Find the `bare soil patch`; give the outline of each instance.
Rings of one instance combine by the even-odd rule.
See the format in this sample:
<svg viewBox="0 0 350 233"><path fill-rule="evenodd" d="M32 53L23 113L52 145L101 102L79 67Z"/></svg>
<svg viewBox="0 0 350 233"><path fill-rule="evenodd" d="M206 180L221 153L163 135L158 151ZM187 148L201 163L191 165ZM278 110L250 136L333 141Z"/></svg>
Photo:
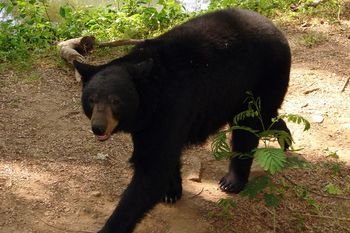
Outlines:
<svg viewBox="0 0 350 233"><path fill-rule="evenodd" d="M104 143L97 142L90 131L89 123L81 111L80 102L81 86L75 82L73 72L66 67L60 66L51 58L40 61L33 70L28 73L9 71L0 75L0 231L5 233L78 232L96 232L103 224L114 208L131 177L132 172L127 161L133 149L129 136L125 134L114 135L110 140ZM350 21L343 20L340 25L328 23L324 20L316 19L305 25L284 27L293 51L293 62L290 87L281 112L301 114L312 122L312 129L307 132L302 132L301 127L289 124L294 134L297 148L305 148L298 153L314 164L313 169L291 169L282 173L296 183L316 192L308 194L320 205L318 209L300 196L292 188L286 194L276 216L276 232L350 232L350 85L340 92L350 75ZM217 182L226 171L227 161L214 161L210 151L210 141L206 146L190 148L184 152L184 198L173 206L159 204L138 227L136 231L142 233L157 232L161 233L258 232L273 232L273 214L262 204L236 195L230 196L221 192L218 188ZM188 159L192 156L197 156L201 161L203 170L201 182L194 182L186 178L192 166ZM218 199L232 197L238 201L238 206L229 214L223 214L222 210L217 204ZM329 183L337 185L342 191L341 198L331 197L322 190ZM324 157L331 152L336 152L345 163L338 163L338 168ZM262 172L255 168L253 175Z"/></svg>

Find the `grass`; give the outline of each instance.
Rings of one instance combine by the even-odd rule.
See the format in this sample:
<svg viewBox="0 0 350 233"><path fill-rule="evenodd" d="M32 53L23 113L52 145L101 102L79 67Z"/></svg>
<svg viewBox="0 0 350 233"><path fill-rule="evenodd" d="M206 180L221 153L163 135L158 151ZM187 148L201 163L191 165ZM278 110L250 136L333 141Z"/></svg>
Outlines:
<svg viewBox="0 0 350 233"><path fill-rule="evenodd" d="M304 35L303 35L299 38L299 42L300 44L309 48L311 48L318 45L322 44L328 41L328 38L326 34L321 32L311 31Z"/></svg>

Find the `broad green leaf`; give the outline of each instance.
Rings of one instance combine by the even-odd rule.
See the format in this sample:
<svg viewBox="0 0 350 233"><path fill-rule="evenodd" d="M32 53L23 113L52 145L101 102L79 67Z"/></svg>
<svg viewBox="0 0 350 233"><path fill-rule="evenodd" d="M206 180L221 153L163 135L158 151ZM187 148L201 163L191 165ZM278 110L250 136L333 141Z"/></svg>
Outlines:
<svg viewBox="0 0 350 233"><path fill-rule="evenodd" d="M280 147L283 149L285 148L285 144L289 145L287 146L292 146L293 141L294 142L290 134L285 131L281 130L266 130L259 133L258 134L259 138L264 138L269 140L276 139L279 143Z"/></svg>
<svg viewBox="0 0 350 233"><path fill-rule="evenodd" d="M14 9L14 5L10 4L12 5L8 5L6 9L6 14L10 14L13 10Z"/></svg>
<svg viewBox="0 0 350 233"><path fill-rule="evenodd" d="M227 208L233 208L237 207L237 201L228 198L226 199L223 198L219 200L218 203L221 206Z"/></svg>
<svg viewBox="0 0 350 233"><path fill-rule="evenodd" d="M254 109L249 109L247 110L246 110L237 114L233 119L233 123L234 125L238 125L239 122L245 119L250 117L254 117L258 116L258 112L253 110Z"/></svg>
<svg viewBox="0 0 350 233"><path fill-rule="evenodd" d="M285 114L278 116L279 119L283 119L283 118L288 120L290 122L296 123L298 124L302 124L300 123L304 124L304 131L306 131L310 129L310 122L303 117L299 115L295 114Z"/></svg>
<svg viewBox="0 0 350 233"><path fill-rule="evenodd" d="M219 160L224 158L228 158L232 157L232 152L230 147L227 142L227 138L226 133L225 131L218 133L217 135L214 139L211 146L212 148L213 154L215 158L215 159Z"/></svg>
<svg viewBox="0 0 350 233"><path fill-rule="evenodd" d="M330 183L325 186L324 191L325 191L330 194L342 194L342 193L341 189L337 186L331 183Z"/></svg>
<svg viewBox="0 0 350 233"><path fill-rule="evenodd" d="M266 206L268 206L276 208L279 206L280 202L280 201L275 195L267 193L265 193L264 196L264 201Z"/></svg>
<svg viewBox="0 0 350 233"><path fill-rule="evenodd" d="M270 182L270 178L267 176L259 176L254 178L250 181L248 183L244 189L240 194L240 195L244 196L248 196L250 199L255 198L257 194L261 192L268 186Z"/></svg>
<svg viewBox="0 0 350 233"><path fill-rule="evenodd" d="M64 7L60 7L59 12L60 16L63 18L67 17L66 16L66 9Z"/></svg>
<svg viewBox="0 0 350 233"><path fill-rule="evenodd" d="M269 173L274 174L277 172L281 171L284 166L286 162L286 158L285 154L283 150L279 148L257 148L254 153L254 157L257 163L266 171L271 172Z"/></svg>
<svg viewBox="0 0 350 233"><path fill-rule="evenodd" d="M249 127L245 126L234 126L230 127L228 131L241 130L243 130L251 133L257 136L258 138L258 130L255 130Z"/></svg>

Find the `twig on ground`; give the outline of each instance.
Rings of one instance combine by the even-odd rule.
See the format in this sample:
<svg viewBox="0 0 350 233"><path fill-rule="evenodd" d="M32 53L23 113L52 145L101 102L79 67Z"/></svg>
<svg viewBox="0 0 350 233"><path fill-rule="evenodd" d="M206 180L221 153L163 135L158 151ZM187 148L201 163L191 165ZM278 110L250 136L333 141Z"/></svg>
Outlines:
<svg viewBox="0 0 350 233"><path fill-rule="evenodd" d="M273 208L273 211L269 210L266 206L265 208L273 217L273 233L277 232L276 231L276 210L277 209Z"/></svg>
<svg viewBox="0 0 350 233"><path fill-rule="evenodd" d="M350 200L350 198L342 196L334 195L328 195L322 194L318 192L311 190L303 186L296 183L288 177L286 175L282 175L282 177L286 179L287 181L296 186L302 187L304 189L309 192L322 197L329 198L334 198L339 199Z"/></svg>
<svg viewBox="0 0 350 233"><path fill-rule="evenodd" d="M190 198L194 198L194 197L198 196L203 192L204 188L203 187L200 191L199 193L198 191L198 193L191 196Z"/></svg>
<svg viewBox="0 0 350 233"><path fill-rule="evenodd" d="M349 83L350 79L350 77L348 77L346 81L341 90L341 92L345 92L344 91Z"/></svg>
<svg viewBox="0 0 350 233"><path fill-rule="evenodd" d="M301 215L309 217L314 217L326 219L330 219L344 221L350 221L350 218L338 217L328 216L320 215L316 215L304 213L300 213Z"/></svg>
<svg viewBox="0 0 350 233"><path fill-rule="evenodd" d="M313 88L315 89L308 90L302 93L306 95L307 94L309 94L316 91L320 90L320 88Z"/></svg>

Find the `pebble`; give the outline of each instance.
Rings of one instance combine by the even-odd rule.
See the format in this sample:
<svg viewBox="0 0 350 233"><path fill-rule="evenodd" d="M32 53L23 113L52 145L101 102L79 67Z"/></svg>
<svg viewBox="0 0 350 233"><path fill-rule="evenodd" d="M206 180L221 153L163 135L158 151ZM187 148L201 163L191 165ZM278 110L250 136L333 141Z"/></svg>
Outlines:
<svg viewBox="0 0 350 233"><path fill-rule="evenodd" d="M312 122L315 123L322 123L324 121L324 117L321 115L313 115L311 119Z"/></svg>
<svg viewBox="0 0 350 233"><path fill-rule="evenodd" d="M99 191L93 191L92 193L91 191L91 196L98 197L99 197L103 194Z"/></svg>
<svg viewBox="0 0 350 233"><path fill-rule="evenodd" d="M107 160L108 156L108 154L100 153L98 153L96 157L97 160Z"/></svg>

